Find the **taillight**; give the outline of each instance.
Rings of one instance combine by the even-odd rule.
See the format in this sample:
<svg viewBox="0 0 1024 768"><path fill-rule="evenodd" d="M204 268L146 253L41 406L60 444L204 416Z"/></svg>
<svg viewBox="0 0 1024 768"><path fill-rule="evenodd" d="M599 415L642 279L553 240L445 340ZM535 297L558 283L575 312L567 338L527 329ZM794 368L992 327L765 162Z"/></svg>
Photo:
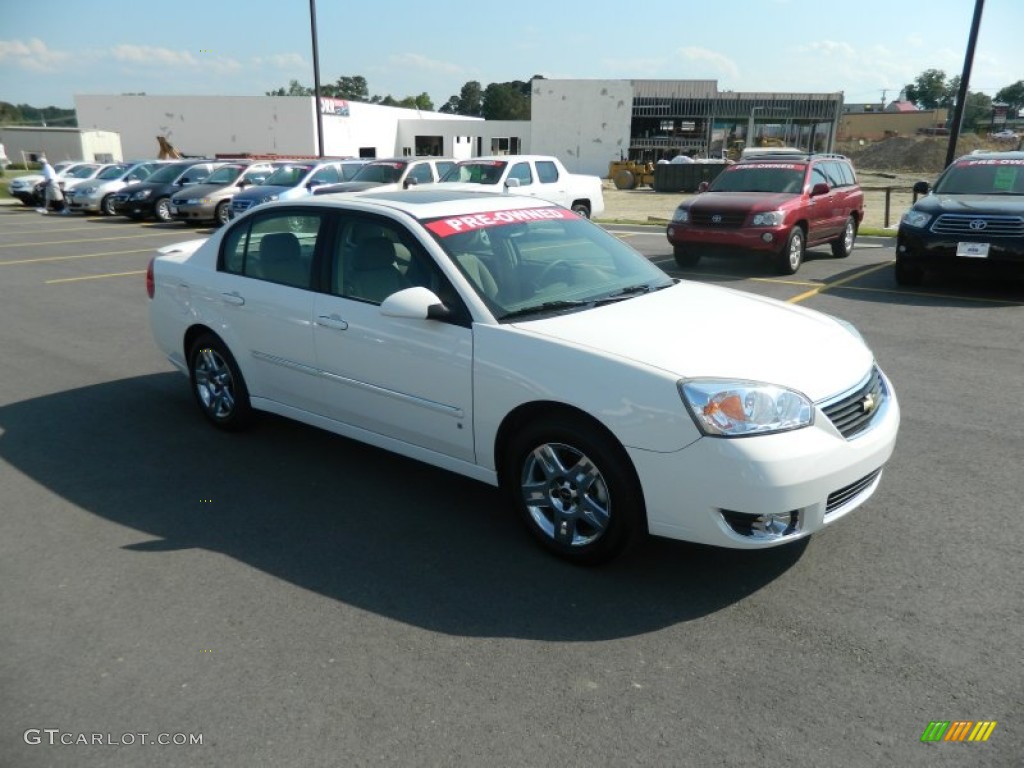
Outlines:
<svg viewBox="0 0 1024 768"><path fill-rule="evenodd" d="M149 262L146 273L146 288L148 296L151 300L154 296L155 292L154 267L155 257L152 257Z"/></svg>

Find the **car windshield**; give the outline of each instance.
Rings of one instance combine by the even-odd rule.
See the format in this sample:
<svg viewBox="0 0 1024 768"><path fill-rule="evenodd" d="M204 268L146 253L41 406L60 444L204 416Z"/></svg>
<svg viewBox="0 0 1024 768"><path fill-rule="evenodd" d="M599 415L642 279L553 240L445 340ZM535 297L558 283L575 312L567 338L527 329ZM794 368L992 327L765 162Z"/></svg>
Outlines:
<svg viewBox="0 0 1024 768"><path fill-rule="evenodd" d="M440 181L444 182L456 182L486 184L492 185L498 183L507 164L503 161L490 161L486 162L479 162L461 163L450 169Z"/></svg>
<svg viewBox="0 0 1024 768"><path fill-rule="evenodd" d="M499 321L525 319L557 312L577 311L643 294L672 285L674 281L639 253L599 227L564 208L553 206L549 208L497 211L431 220L424 224Z"/></svg>
<svg viewBox="0 0 1024 768"><path fill-rule="evenodd" d="M211 184L219 184L226 185L232 183L237 180L247 166L233 165L231 166L223 166L217 169L207 177L204 183Z"/></svg>
<svg viewBox="0 0 1024 768"><path fill-rule="evenodd" d="M342 163L339 168L342 180L347 181L353 180L363 168L363 164L355 163Z"/></svg>
<svg viewBox="0 0 1024 768"><path fill-rule="evenodd" d="M65 177L83 179L90 178L94 173L98 166L92 165L83 165L72 169L65 174Z"/></svg>
<svg viewBox="0 0 1024 768"><path fill-rule="evenodd" d="M169 183L173 181L186 170L187 166L175 165L167 165L154 172L153 174L146 178L146 182L161 183Z"/></svg>
<svg viewBox="0 0 1024 768"><path fill-rule="evenodd" d="M292 165L279 168L265 180L264 185L271 186L294 187L300 184L312 168L310 165Z"/></svg>
<svg viewBox="0 0 1024 768"><path fill-rule="evenodd" d="M396 162L394 163L373 163L365 165L352 177L352 181L363 182L392 183L398 182L401 175L407 164Z"/></svg>
<svg viewBox="0 0 1024 768"><path fill-rule="evenodd" d="M998 194L1019 195L1024 194L1024 159L1004 159L998 160L969 159L959 161L949 168L938 181L935 186L934 192L938 194Z"/></svg>
<svg viewBox="0 0 1024 768"><path fill-rule="evenodd" d="M712 192L743 192L798 193L802 191L805 169L805 165L772 163L744 163L728 167L714 179L709 188Z"/></svg>
<svg viewBox="0 0 1024 768"><path fill-rule="evenodd" d="M131 166L126 164L122 165L115 165L106 168L95 177L100 180L113 180L118 179L126 173Z"/></svg>

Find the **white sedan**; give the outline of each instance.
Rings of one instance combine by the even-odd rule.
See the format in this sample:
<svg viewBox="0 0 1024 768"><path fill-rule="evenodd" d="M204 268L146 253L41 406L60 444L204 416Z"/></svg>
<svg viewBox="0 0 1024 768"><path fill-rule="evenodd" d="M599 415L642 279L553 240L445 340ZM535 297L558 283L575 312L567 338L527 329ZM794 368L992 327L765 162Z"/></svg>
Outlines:
<svg viewBox="0 0 1024 768"><path fill-rule="evenodd" d="M229 430L243 426L255 410L272 412L502 487L537 540L560 556L581 564L607 561L646 533L725 547L762 548L799 540L836 521L872 496L896 441L900 413L893 389L855 328L836 318L741 292L673 279L618 239L562 207L526 198L434 188L277 203L257 207L207 239L164 248L148 267L147 282L154 339L172 363L189 376L199 409L212 424Z"/></svg>

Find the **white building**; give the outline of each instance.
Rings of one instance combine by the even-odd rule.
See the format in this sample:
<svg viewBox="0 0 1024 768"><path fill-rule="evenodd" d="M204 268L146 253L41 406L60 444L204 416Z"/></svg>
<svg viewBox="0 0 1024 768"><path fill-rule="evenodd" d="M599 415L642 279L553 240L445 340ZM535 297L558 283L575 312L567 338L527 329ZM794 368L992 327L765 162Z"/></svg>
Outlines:
<svg viewBox="0 0 1024 768"><path fill-rule="evenodd" d="M80 128L8 126L0 128L0 145L4 146L9 161L13 163L28 163L33 156L45 155L52 163L67 160L80 160L105 163L119 162L123 159L120 135L108 130L84 130Z"/></svg>

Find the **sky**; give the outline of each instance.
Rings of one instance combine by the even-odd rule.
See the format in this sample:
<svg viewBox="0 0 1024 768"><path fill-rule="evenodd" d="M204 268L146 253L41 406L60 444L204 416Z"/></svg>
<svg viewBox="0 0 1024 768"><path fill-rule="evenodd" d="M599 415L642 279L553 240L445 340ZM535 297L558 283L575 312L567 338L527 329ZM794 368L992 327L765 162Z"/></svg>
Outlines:
<svg viewBox="0 0 1024 768"><path fill-rule="evenodd" d="M942 69L950 78L962 71L975 0L731 0L719 3L693 0L562 3L521 0L497 3L436 0L432 2L320 0L316 2L321 83L356 74L366 78L371 94L401 98L427 92L437 109L472 79L485 85L540 76L563 79L716 79L719 90L783 92L844 92L845 102L889 102L924 69ZM177 0L171 3L95 0L0 0L0 102L73 108L75 94L180 94L259 95L295 80L312 87L313 74L309 0ZM1024 77L1024 0L985 0L970 88L990 95Z"/></svg>

